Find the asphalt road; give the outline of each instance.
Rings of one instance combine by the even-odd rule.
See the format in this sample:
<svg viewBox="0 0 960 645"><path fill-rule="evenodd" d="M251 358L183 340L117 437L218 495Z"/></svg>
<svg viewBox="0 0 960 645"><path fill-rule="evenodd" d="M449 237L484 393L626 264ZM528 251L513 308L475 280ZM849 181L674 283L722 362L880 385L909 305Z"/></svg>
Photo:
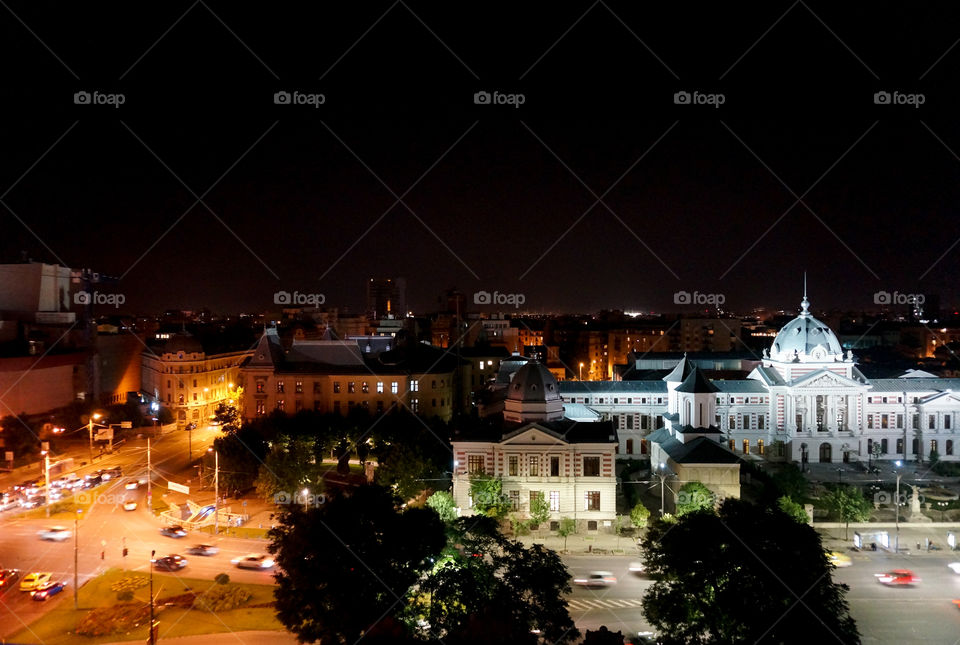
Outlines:
<svg viewBox="0 0 960 645"><path fill-rule="evenodd" d="M73 602L75 543L77 548L78 578L80 585L109 567L118 567L149 572L151 551L156 550L156 558L177 553L189 559L187 567L171 575L212 580L217 574L225 572L235 581L270 584L274 581L270 572L237 569L229 560L247 553L264 551L264 541L217 537L200 533L177 539L160 536L161 523L146 510L146 485L134 490L126 490L125 485L129 480L144 477L146 470L145 440L125 447L118 453L81 471L81 476L88 470L121 464L124 474L122 478L97 490L97 498L86 518L80 519L78 539L73 534L74 522L53 521L45 519L24 519L22 515L6 513L0 516L0 567L20 569L23 573L49 570L56 579L68 581L68 588L47 602L34 602L27 593L14 588L0 595L0 638L8 636L39 617L53 604ZM174 433L154 443L151 457L154 471L174 473L187 465L187 433ZM63 542L43 541L38 536L39 531L54 524L64 526L71 531L71 538ZM213 557L191 556L185 552L189 546L200 542L217 545L221 551ZM193 439L194 455L215 437L215 432L195 433ZM121 504L130 498L139 501L138 510L124 511ZM121 553L125 545L129 551L125 559Z"/></svg>
<svg viewBox="0 0 960 645"><path fill-rule="evenodd" d="M882 552L850 553L854 564L834 571L834 581L849 584L848 602L861 632L863 643L935 643L947 645L957 644L960 634L960 609L950 601L960 598L960 577L947 567L947 563L960 560L959 553L941 552L911 556L896 556ZM643 592L651 584L648 579L629 573L627 566L636 557L624 556L564 556L564 561L575 579L593 571L611 571L619 581L612 587L596 589L575 588L568 598L571 614L581 631L605 625L614 631L620 630L626 635L651 629L643 617L640 602ZM875 574L899 568L912 569L922 581L913 587L887 587L877 582Z"/></svg>

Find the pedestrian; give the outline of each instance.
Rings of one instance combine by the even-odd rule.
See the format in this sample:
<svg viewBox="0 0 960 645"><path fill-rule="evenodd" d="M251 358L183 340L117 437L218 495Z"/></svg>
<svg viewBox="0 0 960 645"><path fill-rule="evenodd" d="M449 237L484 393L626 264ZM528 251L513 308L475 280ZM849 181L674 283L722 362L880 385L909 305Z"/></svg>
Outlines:
<svg viewBox="0 0 960 645"><path fill-rule="evenodd" d="M103 551L101 551L101 560L104 560L105 558L105 552Z"/></svg>

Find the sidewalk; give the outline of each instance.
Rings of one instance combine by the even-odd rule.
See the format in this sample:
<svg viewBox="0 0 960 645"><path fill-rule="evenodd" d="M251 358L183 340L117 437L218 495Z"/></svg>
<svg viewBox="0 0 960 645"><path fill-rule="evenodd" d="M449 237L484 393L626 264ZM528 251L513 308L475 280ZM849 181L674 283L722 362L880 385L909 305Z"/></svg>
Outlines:
<svg viewBox="0 0 960 645"><path fill-rule="evenodd" d="M636 556L640 553L634 536L624 536L618 537L612 534L598 534L594 535L574 534L566 538L566 552L570 555L584 555L588 554L603 555L625 555ZM527 547L533 544L541 544L560 553L564 553L564 538L554 535L545 535L541 537L535 533L516 539Z"/></svg>

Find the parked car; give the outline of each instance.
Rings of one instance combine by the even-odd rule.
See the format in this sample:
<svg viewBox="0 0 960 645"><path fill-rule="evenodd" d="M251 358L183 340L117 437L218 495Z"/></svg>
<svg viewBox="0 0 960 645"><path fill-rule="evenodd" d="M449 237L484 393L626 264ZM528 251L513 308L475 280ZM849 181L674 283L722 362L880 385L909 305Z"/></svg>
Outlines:
<svg viewBox="0 0 960 645"><path fill-rule="evenodd" d="M899 569L880 574L875 574L879 583L889 586L911 586L922 581L911 570L903 569Z"/></svg>
<svg viewBox="0 0 960 645"><path fill-rule="evenodd" d="M177 571L182 569L189 563L186 559L176 553L156 559L154 562L154 566L157 570L172 571Z"/></svg>
<svg viewBox="0 0 960 645"><path fill-rule="evenodd" d="M197 544L189 548L187 552L194 555L207 556L211 556L215 555L219 552L219 548L215 546L206 544Z"/></svg>
<svg viewBox="0 0 960 645"><path fill-rule="evenodd" d="M16 580L20 578L20 571L16 569L4 569L0 571L0 593L13 587Z"/></svg>
<svg viewBox="0 0 960 645"><path fill-rule="evenodd" d="M578 578L574 579L574 583L587 588L611 586L617 584L617 579L610 571L595 571L590 573L584 578Z"/></svg>
<svg viewBox="0 0 960 645"><path fill-rule="evenodd" d="M168 537L175 538L181 538L186 536L187 532L182 526L178 525L174 525L172 526L167 526L160 529L161 534Z"/></svg>
<svg viewBox="0 0 960 645"><path fill-rule="evenodd" d="M268 569L274 566L274 560L267 555L259 554L249 554L238 558L234 558L231 562L239 568L250 569Z"/></svg>
<svg viewBox="0 0 960 645"><path fill-rule="evenodd" d="M19 587L21 591L32 591L50 582L52 575L50 572L35 572L27 574L22 580Z"/></svg>
<svg viewBox="0 0 960 645"><path fill-rule="evenodd" d="M71 537L71 531L64 527L60 526L52 526L38 532L40 539L54 541L63 541Z"/></svg>
<svg viewBox="0 0 960 645"><path fill-rule="evenodd" d="M36 601L44 601L49 597L63 591L67 583L63 581L57 581L55 582L49 582L40 586L35 590L31 592L32 599Z"/></svg>

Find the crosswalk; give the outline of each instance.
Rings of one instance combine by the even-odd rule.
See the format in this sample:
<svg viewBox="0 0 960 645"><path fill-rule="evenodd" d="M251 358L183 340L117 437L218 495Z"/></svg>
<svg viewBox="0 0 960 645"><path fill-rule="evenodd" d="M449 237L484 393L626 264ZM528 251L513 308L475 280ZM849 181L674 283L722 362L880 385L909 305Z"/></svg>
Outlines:
<svg viewBox="0 0 960 645"><path fill-rule="evenodd" d="M586 611L600 609L612 609L635 608L641 607L642 603L641 599L623 599L619 598L599 599L601 598L594 599L574 598L568 600L569 608L574 611Z"/></svg>

